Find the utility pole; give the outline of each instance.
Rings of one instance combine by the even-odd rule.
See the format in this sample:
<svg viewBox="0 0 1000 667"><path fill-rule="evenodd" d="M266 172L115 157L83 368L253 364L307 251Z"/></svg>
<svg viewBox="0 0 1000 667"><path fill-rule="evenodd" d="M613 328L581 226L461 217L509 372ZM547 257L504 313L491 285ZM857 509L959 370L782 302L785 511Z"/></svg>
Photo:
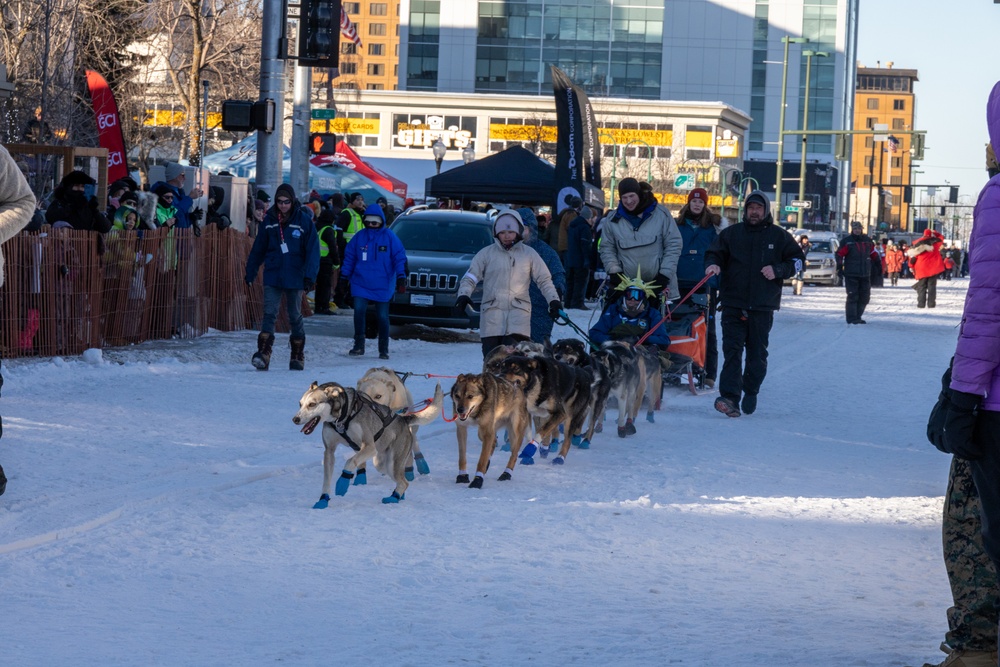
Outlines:
<svg viewBox="0 0 1000 667"><path fill-rule="evenodd" d="M257 161L255 181L258 190L263 190L272 196L281 180L282 170L284 89L285 85L284 62L281 58L284 54L286 40L284 27L283 0L263 0L260 89L259 100L262 102L270 98L274 101L276 116L273 133L257 130Z"/></svg>
<svg viewBox="0 0 1000 667"><path fill-rule="evenodd" d="M306 200L309 189L309 143L311 116L311 107L312 67L296 65L294 79L294 98L290 169L290 182L297 196L302 200Z"/></svg>

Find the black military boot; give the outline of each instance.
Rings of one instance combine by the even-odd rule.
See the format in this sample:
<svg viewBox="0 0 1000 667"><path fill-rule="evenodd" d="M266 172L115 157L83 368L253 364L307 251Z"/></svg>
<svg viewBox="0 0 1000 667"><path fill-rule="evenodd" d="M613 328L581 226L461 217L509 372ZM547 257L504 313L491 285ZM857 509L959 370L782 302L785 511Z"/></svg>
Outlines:
<svg viewBox="0 0 1000 667"><path fill-rule="evenodd" d="M274 339L274 334L261 332L258 337L258 350L252 357L251 363L256 369L265 371L268 370Z"/></svg>

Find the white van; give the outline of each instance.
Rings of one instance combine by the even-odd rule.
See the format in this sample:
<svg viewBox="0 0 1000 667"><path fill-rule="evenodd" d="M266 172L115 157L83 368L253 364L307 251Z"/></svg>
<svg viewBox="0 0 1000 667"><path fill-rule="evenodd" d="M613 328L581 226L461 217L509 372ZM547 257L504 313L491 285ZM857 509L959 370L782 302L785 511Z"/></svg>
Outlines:
<svg viewBox="0 0 1000 667"><path fill-rule="evenodd" d="M841 284L841 279L837 274L836 252L839 247L839 236L836 232L796 229L792 232L797 241L802 235L807 235L812 246L807 256L803 282L836 286Z"/></svg>

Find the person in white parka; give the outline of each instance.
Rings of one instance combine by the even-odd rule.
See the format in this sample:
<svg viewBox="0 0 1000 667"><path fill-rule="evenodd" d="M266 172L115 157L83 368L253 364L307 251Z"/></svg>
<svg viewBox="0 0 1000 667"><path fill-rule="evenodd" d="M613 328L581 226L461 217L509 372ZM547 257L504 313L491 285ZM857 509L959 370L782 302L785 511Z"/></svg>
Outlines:
<svg viewBox="0 0 1000 667"><path fill-rule="evenodd" d="M479 251L474 257L468 270L461 280L455 307L461 313L472 303L471 295L478 283L483 283L483 299L481 307L480 334L484 358L496 346L530 340L531 305L529 287L533 279L549 303L549 314L555 320L562 308L559 295L553 284L549 270L536 251L523 243L524 225L519 214L512 210L504 210L495 219L493 227L495 242Z"/></svg>

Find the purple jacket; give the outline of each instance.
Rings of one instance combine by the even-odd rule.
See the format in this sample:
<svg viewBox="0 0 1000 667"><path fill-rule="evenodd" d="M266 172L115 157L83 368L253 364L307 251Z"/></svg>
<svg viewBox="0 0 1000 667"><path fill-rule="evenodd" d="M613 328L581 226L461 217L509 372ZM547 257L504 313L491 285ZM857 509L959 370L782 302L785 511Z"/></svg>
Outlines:
<svg viewBox="0 0 1000 667"><path fill-rule="evenodd" d="M985 397L981 408L1000 412L1000 305L1000 174L991 179L980 193L974 212L974 222L968 249L970 282L964 307L962 323L954 360L951 388ZM1000 146L1000 82L991 91L987 107L987 122L992 146Z"/></svg>

